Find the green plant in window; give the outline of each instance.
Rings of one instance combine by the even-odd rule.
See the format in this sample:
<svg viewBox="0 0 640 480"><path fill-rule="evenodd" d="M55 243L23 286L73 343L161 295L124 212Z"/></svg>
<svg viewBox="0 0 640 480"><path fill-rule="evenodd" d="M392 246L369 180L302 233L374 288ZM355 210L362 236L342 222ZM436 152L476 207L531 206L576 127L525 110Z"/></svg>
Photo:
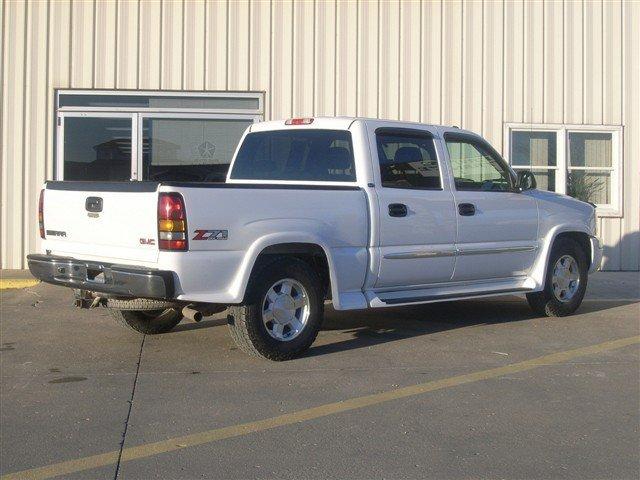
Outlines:
<svg viewBox="0 0 640 480"><path fill-rule="evenodd" d="M604 182L598 178L589 177L581 172L571 172L568 174L567 185L567 194L575 198L585 202L589 202L597 199L598 195L605 187Z"/></svg>

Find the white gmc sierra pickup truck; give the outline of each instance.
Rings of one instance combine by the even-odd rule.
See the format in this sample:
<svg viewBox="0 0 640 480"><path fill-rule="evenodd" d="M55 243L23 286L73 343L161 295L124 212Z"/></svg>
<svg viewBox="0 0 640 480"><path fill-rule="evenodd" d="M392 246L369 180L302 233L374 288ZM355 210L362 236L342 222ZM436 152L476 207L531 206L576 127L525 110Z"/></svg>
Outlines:
<svg viewBox="0 0 640 480"><path fill-rule="evenodd" d="M228 321L232 337L245 352L279 361L298 355L312 344L321 325L325 299L339 310L387 307L506 294L526 294L530 306L541 315L562 316L575 312L584 297L588 273L598 268L603 253L595 231L594 206L565 196L538 190L530 171L516 175L494 149L478 135L457 128L359 118L306 118L256 123L246 131L236 151L225 183L141 182L47 182L40 196L39 221L43 254L28 255L29 269L40 280L75 289L78 307L105 305L120 322L144 334L167 333L186 316L195 320L229 307Z"/></svg>

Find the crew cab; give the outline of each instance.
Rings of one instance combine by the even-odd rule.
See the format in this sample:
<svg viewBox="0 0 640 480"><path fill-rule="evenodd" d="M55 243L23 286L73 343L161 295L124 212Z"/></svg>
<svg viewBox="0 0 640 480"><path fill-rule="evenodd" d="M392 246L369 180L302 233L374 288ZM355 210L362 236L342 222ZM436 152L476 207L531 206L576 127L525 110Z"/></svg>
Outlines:
<svg viewBox="0 0 640 480"><path fill-rule="evenodd" d="M454 127L360 118L305 118L252 124L242 136L224 183L154 182L47 182L40 196L39 221L43 252L27 256L31 273L43 281L75 289L78 307L107 306L118 321L146 335L171 331L185 316L195 320L227 308L230 333L241 349L249 353L274 360L290 359L307 349L318 335L326 300L337 310L380 308L510 294L525 294L531 307L541 315L561 316L573 313L583 301L588 273L597 269L602 257L593 206L569 197L536 189L535 179L529 171L516 174L482 136Z"/></svg>

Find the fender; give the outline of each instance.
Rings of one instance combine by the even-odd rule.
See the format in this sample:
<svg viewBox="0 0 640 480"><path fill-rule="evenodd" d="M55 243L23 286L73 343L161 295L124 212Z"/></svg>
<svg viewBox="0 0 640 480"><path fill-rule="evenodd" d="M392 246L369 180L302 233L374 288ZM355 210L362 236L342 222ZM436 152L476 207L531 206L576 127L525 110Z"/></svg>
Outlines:
<svg viewBox="0 0 640 480"><path fill-rule="evenodd" d="M591 232L587 224L576 222L570 223L562 224L552 227L540 241L540 250L537 258L530 272L530 276L535 282L535 289L540 290L544 288L544 280L547 266L553 243L560 233L570 232L583 233L590 237L594 237L594 232Z"/></svg>
<svg viewBox="0 0 640 480"><path fill-rule="evenodd" d="M307 232L293 231L284 231L268 234L263 236L254 241L248 249L236 274L230 288L230 292L235 298L242 299L244 297L251 273L259 255L262 251L268 247L280 244L289 243L304 243L317 245L324 251L328 264L330 279L330 286L334 304L339 308L339 281L333 256L329 247L319 236Z"/></svg>

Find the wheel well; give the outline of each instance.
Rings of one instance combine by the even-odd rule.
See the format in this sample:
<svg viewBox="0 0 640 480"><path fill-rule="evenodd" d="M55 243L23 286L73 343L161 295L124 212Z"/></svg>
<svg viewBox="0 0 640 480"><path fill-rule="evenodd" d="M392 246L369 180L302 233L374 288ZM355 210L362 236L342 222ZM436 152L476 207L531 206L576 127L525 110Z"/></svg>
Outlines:
<svg viewBox="0 0 640 480"><path fill-rule="evenodd" d="M324 249L317 244L307 243L282 243L267 247L261 251L256 260L252 269L250 279L261 266L270 261L275 257L293 257L305 262L319 274L324 290L325 298L331 299L330 276L327 258Z"/></svg>
<svg viewBox="0 0 640 480"><path fill-rule="evenodd" d="M592 258L591 245L589 237L586 233L580 232L563 232L558 235L554 241L554 245L560 238L567 238L571 239L580 245L585 253L588 264L590 264Z"/></svg>

